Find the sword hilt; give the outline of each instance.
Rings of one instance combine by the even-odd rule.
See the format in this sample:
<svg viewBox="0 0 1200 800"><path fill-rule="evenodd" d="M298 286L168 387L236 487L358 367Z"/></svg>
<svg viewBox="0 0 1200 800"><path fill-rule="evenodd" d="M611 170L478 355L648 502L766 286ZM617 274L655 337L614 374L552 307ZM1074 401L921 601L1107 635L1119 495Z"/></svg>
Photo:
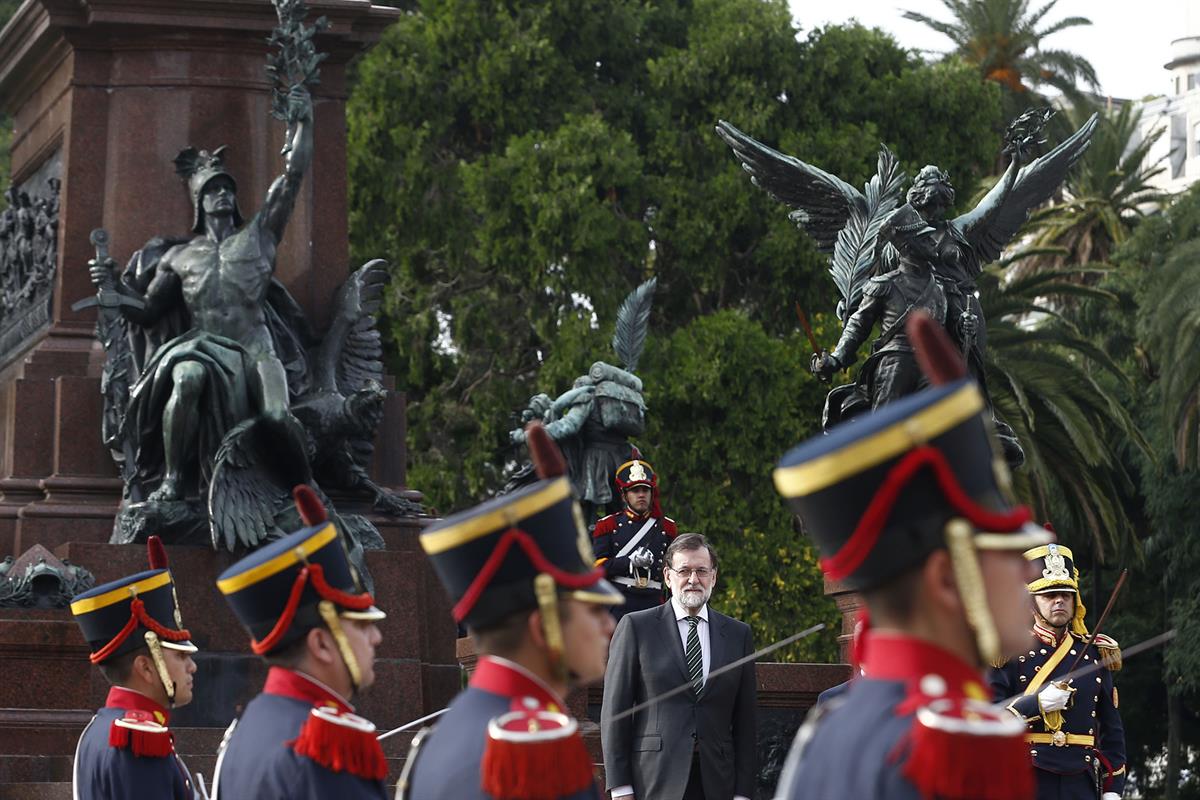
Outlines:
<svg viewBox="0 0 1200 800"><path fill-rule="evenodd" d="M145 303L139 299L122 294L116 287L116 281L109 268L105 270L105 278L101 278L96 295L82 299L72 304L71 310L78 311L95 306L105 309L116 309L123 306L139 309L145 308ZM89 240L95 248L95 257L91 264L108 266L113 263L108 251L109 235L105 229L97 228L90 233Z"/></svg>

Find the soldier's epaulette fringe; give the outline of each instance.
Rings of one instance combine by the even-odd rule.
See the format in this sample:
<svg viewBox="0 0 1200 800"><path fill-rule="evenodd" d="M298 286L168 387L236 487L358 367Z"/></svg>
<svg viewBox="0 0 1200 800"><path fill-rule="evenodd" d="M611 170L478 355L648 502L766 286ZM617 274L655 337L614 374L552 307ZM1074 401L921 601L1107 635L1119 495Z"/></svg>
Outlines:
<svg viewBox="0 0 1200 800"><path fill-rule="evenodd" d="M1119 671L1123 665L1122 655L1119 645L1115 640L1108 636L1103 634L1096 634L1093 643L1100 651L1101 663L1113 672Z"/></svg>
<svg viewBox="0 0 1200 800"><path fill-rule="evenodd" d="M313 709L296 739L288 743L296 753L309 759L334 772L344 772L370 780L382 780L387 777L388 765L373 724L364 718L332 708L319 707Z"/></svg>
<svg viewBox="0 0 1200 800"><path fill-rule="evenodd" d="M581 792L593 783L592 762L575 720L564 714L542 710L517 710L490 720L481 767L483 791L494 800L527 800L531 798L556 798Z"/></svg>
<svg viewBox="0 0 1200 800"><path fill-rule="evenodd" d="M149 712L130 710L124 716L113 721L109 733L109 746L120 749L127 749L134 755L140 757L162 758L170 755L173 749L173 736L168 728L158 723Z"/></svg>
<svg viewBox="0 0 1200 800"><path fill-rule="evenodd" d="M936 797L942 800L1010 800L1015 797L1031 797L1034 791L1034 779L1024 735L1026 725L1011 714L982 701L945 698L918 709L907 742L907 755L902 772L923 797Z"/></svg>

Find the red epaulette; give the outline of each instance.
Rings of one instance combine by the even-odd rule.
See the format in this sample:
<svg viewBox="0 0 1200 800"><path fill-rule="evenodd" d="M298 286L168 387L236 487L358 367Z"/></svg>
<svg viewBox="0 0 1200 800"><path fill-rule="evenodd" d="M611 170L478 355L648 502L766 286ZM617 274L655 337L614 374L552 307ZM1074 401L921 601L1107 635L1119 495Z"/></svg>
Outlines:
<svg viewBox="0 0 1200 800"><path fill-rule="evenodd" d="M678 531L676 522L670 518L665 516L661 518L663 530L665 534L673 538L677 535Z"/></svg>
<svg viewBox="0 0 1200 800"><path fill-rule="evenodd" d="M167 727L159 723L151 712L138 710L127 710L123 717L115 719L110 727L109 738L109 745L114 748L127 749L135 756L161 758L170 755L173 750L173 735Z"/></svg>
<svg viewBox="0 0 1200 800"><path fill-rule="evenodd" d="M330 707L315 707L311 712L296 739L288 743L296 753L309 759L334 772L345 772L370 780L382 780L387 777L388 767L383 750L377 738L374 724L359 716Z"/></svg>
<svg viewBox="0 0 1200 800"><path fill-rule="evenodd" d="M1033 797L1035 792L1034 776L1025 738L1026 728L1022 720L981 700L948 697L931 701L916 710L912 727L893 755L904 760L903 775L915 786L922 797L936 797L940 800L1009 800Z"/></svg>
<svg viewBox="0 0 1200 800"><path fill-rule="evenodd" d="M565 714L544 709L525 708L512 711L489 721L481 768L482 786L485 793L496 800L552 800L581 792L594 782L591 759L574 719Z"/></svg>
<svg viewBox="0 0 1200 800"><path fill-rule="evenodd" d="M616 515L608 515L597 522L593 530L593 537L597 538L603 535L610 534L616 530Z"/></svg>

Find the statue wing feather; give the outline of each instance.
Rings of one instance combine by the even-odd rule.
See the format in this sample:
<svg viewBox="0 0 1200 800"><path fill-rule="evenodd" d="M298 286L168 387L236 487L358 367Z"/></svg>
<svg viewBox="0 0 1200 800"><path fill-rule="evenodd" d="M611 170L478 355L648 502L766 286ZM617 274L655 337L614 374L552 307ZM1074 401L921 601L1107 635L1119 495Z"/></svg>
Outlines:
<svg viewBox="0 0 1200 800"><path fill-rule="evenodd" d="M640 285L624 299L618 311L612 345L618 357L629 372L635 372L644 347L657 279L653 277Z"/></svg>
<svg viewBox="0 0 1200 800"><path fill-rule="evenodd" d="M1023 225L1032 209L1048 200L1065 179L1069 170L1086 152L1098 122L1098 114L1093 114L1078 130L1050 152L1020 169L1011 190L1004 196L1002 178L974 209L956 218L953 224L977 253L981 265L999 258L1003 249Z"/></svg>
<svg viewBox="0 0 1200 800"><path fill-rule="evenodd" d="M732 149L746 171L751 174L753 183L777 200L795 208L788 217L814 238L820 252L833 253L839 233L854 210L865 214L866 199L857 189L834 175L774 149L745 134L723 119L717 125L716 132Z"/></svg>
<svg viewBox="0 0 1200 800"><path fill-rule="evenodd" d="M873 270L877 239L881 226L891 212L900 204L906 176L900 169L898 160L887 147L881 145L876 175L867 183L864 207L852 206L845 225L838 234L829 271L842 299L838 309L843 325L859 304L865 283Z"/></svg>
<svg viewBox="0 0 1200 800"><path fill-rule="evenodd" d="M276 438L269 435L266 424L256 417L237 425L227 433L217 453L209 489L208 506L213 547L233 551L239 546L253 548L280 534L275 521L278 513L290 505L292 486L309 482L307 459L286 459L279 455Z"/></svg>
<svg viewBox="0 0 1200 800"><path fill-rule="evenodd" d="M317 350L314 369L316 391L350 395L366 386L370 382L383 383L382 343L376 320L388 280L387 261L374 258L353 273L339 289L334 301L334 317Z"/></svg>

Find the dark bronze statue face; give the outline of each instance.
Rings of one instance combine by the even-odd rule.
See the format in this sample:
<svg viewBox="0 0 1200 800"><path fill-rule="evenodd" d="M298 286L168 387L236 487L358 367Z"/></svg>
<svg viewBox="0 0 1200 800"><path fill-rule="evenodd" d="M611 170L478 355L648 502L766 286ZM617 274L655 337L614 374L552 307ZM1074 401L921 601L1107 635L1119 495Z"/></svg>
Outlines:
<svg viewBox="0 0 1200 800"><path fill-rule="evenodd" d="M926 220L940 219L945 212L953 206L955 198L955 192L949 180L949 175L935 166L928 165L919 172L907 194L907 201L919 211Z"/></svg>
<svg viewBox="0 0 1200 800"><path fill-rule="evenodd" d="M206 215L222 216L234 214L236 209L236 189L232 180L225 176L219 175L207 183L201 193L201 207Z"/></svg>

